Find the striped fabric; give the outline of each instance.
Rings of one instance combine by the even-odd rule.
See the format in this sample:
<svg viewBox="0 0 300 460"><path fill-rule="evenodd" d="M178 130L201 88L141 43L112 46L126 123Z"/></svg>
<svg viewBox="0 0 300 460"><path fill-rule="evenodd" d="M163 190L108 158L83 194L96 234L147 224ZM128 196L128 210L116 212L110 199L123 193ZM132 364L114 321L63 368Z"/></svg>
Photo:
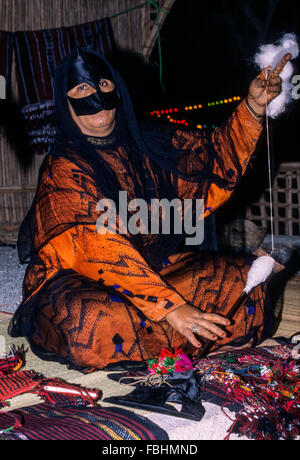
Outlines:
<svg viewBox="0 0 300 460"><path fill-rule="evenodd" d="M23 371L15 372L11 371L10 373L0 375L0 408L8 404L6 401L21 394L30 392L38 394L49 405L54 407L85 406L91 405L95 406L101 395L101 391L96 389L90 389L84 388L79 385L70 384L60 379L48 379L33 371Z"/></svg>
<svg viewBox="0 0 300 460"><path fill-rule="evenodd" d="M4 99L7 97L10 90L10 85L12 62L13 38L13 34L9 32L4 31L0 31L0 78L1 80L0 99Z"/></svg>
<svg viewBox="0 0 300 460"><path fill-rule="evenodd" d="M38 404L38 405L27 407L9 412L0 413L0 439L2 438L1 431L2 429L6 440L7 439L40 440L159 440L168 440L167 433L150 421L132 412L118 408L112 407L104 408L100 407L94 408L57 408L53 409L45 404ZM5 432L6 429L15 426L15 429Z"/></svg>
<svg viewBox="0 0 300 460"><path fill-rule="evenodd" d="M0 408L4 403L5 401L21 394L32 391L39 386L39 384L42 379L36 373L29 371L20 371L18 372L13 372L7 375L1 376L0 383Z"/></svg>
<svg viewBox="0 0 300 460"><path fill-rule="evenodd" d="M29 140L35 152L39 154L47 153L54 141L55 129L53 116L54 112L54 104L53 79L56 68L64 58L77 46L88 46L106 55L113 49L113 38L111 25L109 17L88 23L69 27L65 27L46 30L16 32L14 36L16 63L16 69L19 97L22 108L22 112L26 122Z"/></svg>

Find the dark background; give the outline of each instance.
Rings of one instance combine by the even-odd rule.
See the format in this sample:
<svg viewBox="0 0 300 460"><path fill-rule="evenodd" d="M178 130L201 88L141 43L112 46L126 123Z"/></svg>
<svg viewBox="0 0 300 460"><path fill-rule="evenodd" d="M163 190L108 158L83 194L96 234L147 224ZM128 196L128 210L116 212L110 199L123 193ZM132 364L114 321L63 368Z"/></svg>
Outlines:
<svg viewBox="0 0 300 460"><path fill-rule="evenodd" d="M246 96L250 82L259 73L252 60L261 44L272 43L279 39L283 33L295 33L300 39L300 2L296 0L176 0L174 5L165 22L161 32L163 71L163 79L166 90L165 94L158 90L158 95L152 97L159 108L190 105L231 97L237 95ZM299 142L300 100L294 102L284 115L272 123L273 154L278 161L296 161L300 159ZM232 104L224 107L210 109L207 113L198 112L199 122L211 124L215 121L217 125L228 118L233 109ZM158 70L158 49L157 43L151 57L151 63ZM294 62L295 74L300 74L299 58Z"/></svg>
<svg viewBox="0 0 300 460"><path fill-rule="evenodd" d="M129 53L117 52L112 58L113 63L123 76L129 89L139 119L150 119L155 122L169 123L165 117L159 118L149 116L150 111L205 103L235 96L246 97L251 80L261 71L254 65L254 56L262 44L275 43L284 33L295 33L300 43L300 0L176 0L160 32L161 40L164 92L160 84L158 42L155 46L147 66L137 56ZM292 102L283 115L271 121L272 172L274 177L281 162L300 161L299 137L300 119L300 99ZM223 206L221 212L230 219L245 209L247 205L256 201L268 184L266 140L265 131L261 138L239 191L227 205ZM236 106L235 103L193 112L178 112L178 118L186 118L192 128L198 123L218 126L227 120ZM300 74L300 58L293 61L295 74Z"/></svg>

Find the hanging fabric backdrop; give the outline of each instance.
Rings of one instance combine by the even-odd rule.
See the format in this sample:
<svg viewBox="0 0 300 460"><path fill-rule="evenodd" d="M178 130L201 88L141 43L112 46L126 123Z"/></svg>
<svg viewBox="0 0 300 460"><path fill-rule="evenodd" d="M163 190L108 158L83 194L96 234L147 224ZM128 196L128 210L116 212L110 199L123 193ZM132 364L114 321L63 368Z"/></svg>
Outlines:
<svg viewBox="0 0 300 460"><path fill-rule="evenodd" d="M14 37L16 64L16 72L20 102L22 106L22 113L25 120L30 143L37 154L47 154L53 143L55 135L54 116L53 78L56 68L69 52L78 46L89 46L105 55L112 50L113 39L110 18L105 18L84 24L75 26L36 31L15 32Z"/></svg>

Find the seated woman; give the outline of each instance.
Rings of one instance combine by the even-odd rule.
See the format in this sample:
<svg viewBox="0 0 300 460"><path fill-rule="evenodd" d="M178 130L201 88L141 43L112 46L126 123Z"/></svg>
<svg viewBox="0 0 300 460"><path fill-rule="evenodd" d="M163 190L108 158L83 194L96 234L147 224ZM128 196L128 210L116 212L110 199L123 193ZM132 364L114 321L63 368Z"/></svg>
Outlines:
<svg viewBox="0 0 300 460"><path fill-rule="evenodd" d="M196 251L184 245L185 234L172 230L167 234L162 233L98 232L99 201L105 199L118 204L120 191L127 191L127 200L142 199L147 203L149 214L154 199L205 200L205 219L227 201L240 182L262 131L262 119L265 108L265 91L270 102L281 91L280 71L288 59L286 55L277 70L270 72L266 81L263 73L251 83L248 98L240 103L227 123L210 134L171 128L142 131L137 123L131 101L124 82L107 61L90 49L73 51L56 70L55 87L57 139L54 147L41 166L37 191L33 204L20 229L18 244L20 261L28 264L23 287L23 299L10 324L9 335L26 337L34 353L45 360L56 360L86 372L123 362L139 362L158 356L162 347L184 347L193 357L201 346L201 338L216 341L214 349L229 344L259 343L272 319L272 312L267 309L266 284L257 287L237 314L233 325L224 317L242 292L253 259ZM120 229L122 218L118 211L116 225Z"/></svg>

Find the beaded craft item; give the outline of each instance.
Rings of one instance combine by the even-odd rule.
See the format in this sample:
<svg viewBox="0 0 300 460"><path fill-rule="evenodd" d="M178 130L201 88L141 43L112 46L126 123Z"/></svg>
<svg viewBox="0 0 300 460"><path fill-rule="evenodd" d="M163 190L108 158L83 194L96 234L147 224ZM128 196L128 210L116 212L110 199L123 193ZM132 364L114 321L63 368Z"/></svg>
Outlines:
<svg viewBox="0 0 300 460"><path fill-rule="evenodd" d="M252 349L237 350L212 356L196 363L198 381L201 387L202 400L207 400L220 404L225 415L229 416L225 410L226 405L236 412L236 417L225 439L229 439L231 434L243 435L250 439L263 440L288 440L295 439L300 433L300 356L295 354L295 346L287 344L271 347L264 347Z"/></svg>

